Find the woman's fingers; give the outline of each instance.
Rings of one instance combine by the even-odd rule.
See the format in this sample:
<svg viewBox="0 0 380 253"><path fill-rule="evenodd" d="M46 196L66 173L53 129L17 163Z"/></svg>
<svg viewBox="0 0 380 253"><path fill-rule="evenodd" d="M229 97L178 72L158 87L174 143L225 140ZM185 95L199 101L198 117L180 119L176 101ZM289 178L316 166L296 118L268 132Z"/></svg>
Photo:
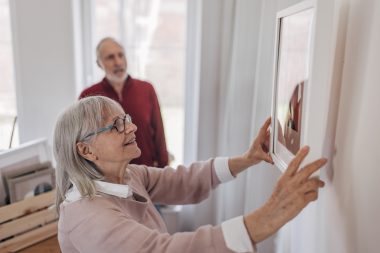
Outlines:
<svg viewBox="0 0 380 253"><path fill-rule="evenodd" d="M303 184L302 184L300 188L300 192L304 193L305 194L311 191L317 191L319 187L320 188L322 187L326 184L323 181L317 178L311 178Z"/></svg>
<svg viewBox="0 0 380 253"><path fill-rule="evenodd" d="M268 117L264 123L260 130L260 132L266 133L267 130L271 123L271 117Z"/></svg>
<svg viewBox="0 0 380 253"><path fill-rule="evenodd" d="M298 173L297 177L299 177L299 182L303 182L307 180L313 173L317 171L326 164L327 160L328 159L322 158L321 158L307 165Z"/></svg>
<svg viewBox="0 0 380 253"><path fill-rule="evenodd" d="M295 157L290 163L288 166L287 170L285 171L284 176L289 177L293 176L297 171L300 165L309 152L309 147L307 146L305 146L298 151Z"/></svg>
<svg viewBox="0 0 380 253"><path fill-rule="evenodd" d="M262 145L261 145L264 152L268 153L270 148L270 132L271 131L267 130L265 138L263 141Z"/></svg>
<svg viewBox="0 0 380 253"><path fill-rule="evenodd" d="M262 127L261 127L258 135L259 139L263 139L264 140L266 138L268 129L271 123L271 117L269 117L265 122Z"/></svg>
<svg viewBox="0 0 380 253"><path fill-rule="evenodd" d="M325 183L317 178L311 178L313 179L309 179L308 181L301 185L300 190L299 188L299 193L302 198L303 203L305 206L310 202L317 200L318 196L318 190L325 185Z"/></svg>
<svg viewBox="0 0 380 253"><path fill-rule="evenodd" d="M267 153L264 153L262 159L263 160L271 164L274 164L272 157Z"/></svg>
<svg viewBox="0 0 380 253"><path fill-rule="evenodd" d="M318 192L316 191L312 191L305 193L304 199L306 202L307 203L314 201L316 201L318 198Z"/></svg>
<svg viewBox="0 0 380 253"><path fill-rule="evenodd" d="M264 160L265 161L269 163L273 164L273 161L270 155L268 154L269 150L269 135L270 137L269 127L271 122L271 118L269 117L265 122L260 129L258 134L254 140L253 141L249 149L245 154L246 158L250 161L251 164L255 164L260 162Z"/></svg>

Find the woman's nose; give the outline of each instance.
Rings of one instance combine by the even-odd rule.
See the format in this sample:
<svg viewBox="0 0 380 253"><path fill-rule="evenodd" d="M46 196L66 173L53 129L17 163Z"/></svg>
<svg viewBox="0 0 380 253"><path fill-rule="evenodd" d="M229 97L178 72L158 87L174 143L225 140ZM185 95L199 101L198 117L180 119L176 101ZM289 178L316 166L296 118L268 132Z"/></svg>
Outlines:
<svg viewBox="0 0 380 253"><path fill-rule="evenodd" d="M124 130L125 134L128 134L134 132L138 131L137 130L137 126L136 125L132 123L128 123L127 125L126 123L125 132Z"/></svg>

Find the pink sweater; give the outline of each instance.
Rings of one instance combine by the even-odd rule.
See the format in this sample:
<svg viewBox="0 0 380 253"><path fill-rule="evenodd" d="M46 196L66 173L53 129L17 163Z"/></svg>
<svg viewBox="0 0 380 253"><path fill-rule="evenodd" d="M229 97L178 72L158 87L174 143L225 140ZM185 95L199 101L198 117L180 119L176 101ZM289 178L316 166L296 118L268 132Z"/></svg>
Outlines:
<svg viewBox="0 0 380 253"><path fill-rule="evenodd" d="M195 232L182 232L171 235L167 233L166 227L160 215L156 210L152 202L164 204L188 204L197 203L207 198L211 190L215 188L220 182L216 175L212 160L195 163L188 168L180 166L175 170L171 168L158 169L141 165L128 165L126 182L133 191L133 197L126 198L118 197L101 193L92 199L84 198L70 202L65 201L60 207L60 215L58 229L58 237L62 252L110 252L114 253L121 252L171 252L175 253L198 252L202 253L213 252L217 253L233 252L227 248L220 225L215 227L209 225L200 227Z"/></svg>

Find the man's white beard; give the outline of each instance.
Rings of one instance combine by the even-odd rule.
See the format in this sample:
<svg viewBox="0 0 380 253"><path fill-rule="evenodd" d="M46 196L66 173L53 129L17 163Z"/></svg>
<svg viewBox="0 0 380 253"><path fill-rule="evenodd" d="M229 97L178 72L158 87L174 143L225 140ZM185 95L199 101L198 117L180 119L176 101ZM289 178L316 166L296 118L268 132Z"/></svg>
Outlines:
<svg viewBox="0 0 380 253"><path fill-rule="evenodd" d="M128 75L127 71L126 73L125 71L124 73L121 77L114 75L106 75L106 77L108 80L109 81L112 83L117 83L124 82L126 79Z"/></svg>

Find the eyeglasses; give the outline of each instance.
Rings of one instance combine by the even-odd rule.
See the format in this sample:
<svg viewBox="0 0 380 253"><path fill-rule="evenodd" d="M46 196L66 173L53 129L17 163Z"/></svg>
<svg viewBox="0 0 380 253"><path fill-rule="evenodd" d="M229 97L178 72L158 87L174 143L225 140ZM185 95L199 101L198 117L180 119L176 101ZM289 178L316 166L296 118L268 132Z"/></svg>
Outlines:
<svg viewBox="0 0 380 253"><path fill-rule="evenodd" d="M98 134L103 132L110 131L115 128L117 131L117 132L121 133L125 131L126 124L132 123L132 119L130 115L129 114L125 114L125 115L117 117L114 122L114 123L108 126L101 128L100 128L94 132L87 134L83 139L82 137L81 141L87 140L90 137L96 134Z"/></svg>

